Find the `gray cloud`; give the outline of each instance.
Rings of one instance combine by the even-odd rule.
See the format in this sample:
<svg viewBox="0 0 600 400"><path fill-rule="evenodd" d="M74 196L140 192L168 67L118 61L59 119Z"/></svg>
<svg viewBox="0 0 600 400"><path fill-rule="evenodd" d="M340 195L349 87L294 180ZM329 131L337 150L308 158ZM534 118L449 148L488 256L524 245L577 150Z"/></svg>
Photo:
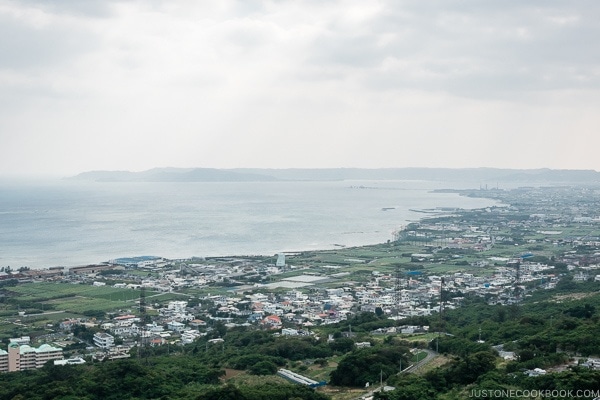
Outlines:
<svg viewBox="0 0 600 400"><path fill-rule="evenodd" d="M600 48L593 41L600 33L600 3L593 1L432 1L259 1L225 0L216 2L126 1L46 1L17 2L0 1L0 175L17 165L26 170L78 171L88 169L143 169L159 165L232 167L243 166L299 167L304 166L437 166L594 167L594 157L584 155L600 143L595 134L600 125L596 110L599 105ZM533 155L513 161L499 154L510 151L515 140L540 149ZM584 137L590 145L583 150L572 147Z"/></svg>
<svg viewBox="0 0 600 400"><path fill-rule="evenodd" d="M75 0L61 0L51 1L35 0L33 1L28 1L27 4L53 14L62 14L92 18L107 18L114 15L113 7L115 3L122 3L132 0L87 0L83 1Z"/></svg>
<svg viewBox="0 0 600 400"><path fill-rule="evenodd" d="M600 17L600 4L587 2L561 3L557 2L532 5L525 2L467 2L445 1L441 2L400 2L389 4L377 15L365 20L356 32L337 31L325 33L314 40L313 55L309 62L314 66L336 65L360 70L365 83L375 89L406 89L445 90L459 95L472 94L494 97L513 91L517 94L533 90L599 87L598 63L600 59L600 49L592 38L600 36L600 27L596 22Z"/></svg>
<svg viewBox="0 0 600 400"><path fill-rule="evenodd" d="M84 31L80 31L75 34L67 27L55 26L37 28L24 25L18 21L0 14L0 69L35 69L48 67L55 64L69 63L71 59L96 48L98 43L94 35Z"/></svg>

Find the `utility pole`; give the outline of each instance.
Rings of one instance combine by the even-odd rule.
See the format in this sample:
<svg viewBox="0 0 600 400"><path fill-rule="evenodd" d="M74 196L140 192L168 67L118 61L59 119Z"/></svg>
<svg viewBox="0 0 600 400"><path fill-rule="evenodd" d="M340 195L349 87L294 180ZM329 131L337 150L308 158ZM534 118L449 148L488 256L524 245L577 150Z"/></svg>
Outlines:
<svg viewBox="0 0 600 400"><path fill-rule="evenodd" d="M396 269L395 285L394 290L394 301L396 309L396 316L398 320L400 308L401 294L401 285L402 287L401 279L401 273L400 266L397 266Z"/></svg>
<svg viewBox="0 0 600 400"><path fill-rule="evenodd" d="M442 321L443 317L443 313L444 309L443 302L443 291L444 279L442 276L440 284L440 292L439 303L440 301L439 308L440 318Z"/></svg>
<svg viewBox="0 0 600 400"><path fill-rule="evenodd" d="M148 340L146 326L146 316L147 318L146 310L146 300L145 287L141 286L140 290L140 294L139 307L141 323L142 325L140 345L141 345L140 350L143 348L146 361L148 364Z"/></svg>
<svg viewBox="0 0 600 400"><path fill-rule="evenodd" d="M443 303L443 291L444 279L442 276L440 286L440 303L439 307L440 321L440 326L438 330L438 334L436 340L436 353L439 352L439 338L441 334L441 333L444 329L444 323L443 314L444 310Z"/></svg>

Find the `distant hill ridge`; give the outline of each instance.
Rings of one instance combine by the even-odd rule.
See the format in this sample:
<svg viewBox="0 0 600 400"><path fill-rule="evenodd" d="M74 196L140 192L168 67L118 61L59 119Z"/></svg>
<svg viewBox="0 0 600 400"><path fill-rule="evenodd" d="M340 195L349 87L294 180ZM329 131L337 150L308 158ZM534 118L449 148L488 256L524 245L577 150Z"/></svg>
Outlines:
<svg viewBox="0 0 600 400"><path fill-rule="evenodd" d="M248 168L226 169L202 168L157 168L141 172L119 171L90 171L79 174L69 179L103 182L253 182L276 181L328 181L351 180L423 180L450 181L527 182L578 183L600 183L600 172L590 170L520 169L475 168L454 169L450 168L390 168L372 169L350 168L300 169L295 168L287 169L268 169Z"/></svg>
<svg viewBox="0 0 600 400"><path fill-rule="evenodd" d="M195 168L191 169L177 168L157 168L141 172L119 171L92 171L79 174L70 179L95 181L100 182L230 182L253 181L272 181L277 179L269 176L249 172L245 173L236 172L232 170L227 170L207 168Z"/></svg>

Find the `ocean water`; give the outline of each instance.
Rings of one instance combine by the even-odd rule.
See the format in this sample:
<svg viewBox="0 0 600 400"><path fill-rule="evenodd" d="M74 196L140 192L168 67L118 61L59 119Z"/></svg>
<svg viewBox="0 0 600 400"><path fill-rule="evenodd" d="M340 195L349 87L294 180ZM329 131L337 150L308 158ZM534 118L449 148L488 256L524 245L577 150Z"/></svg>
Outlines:
<svg viewBox="0 0 600 400"><path fill-rule="evenodd" d="M495 204L492 200L468 198L449 193L431 193L431 189L474 187L467 183L462 185L425 181L245 182L215 183L106 183L59 180L33 183L0 183L0 266L42 268L56 266L74 266L106 261L121 257L151 255L169 258L186 258L194 256L269 255L284 251L312 250L380 243L392 239L392 232L409 222L421 219L424 214L409 210L442 207L479 208Z"/></svg>

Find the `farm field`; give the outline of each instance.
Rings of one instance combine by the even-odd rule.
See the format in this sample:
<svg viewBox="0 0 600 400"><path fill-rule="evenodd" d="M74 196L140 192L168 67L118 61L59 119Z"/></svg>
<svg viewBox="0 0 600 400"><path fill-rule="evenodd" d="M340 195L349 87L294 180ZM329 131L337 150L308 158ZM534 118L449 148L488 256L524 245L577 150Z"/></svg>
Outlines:
<svg viewBox="0 0 600 400"><path fill-rule="evenodd" d="M63 311L78 314L82 314L90 310L108 312L113 310L128 309L135 307L139 300L141 294L141 290L77 284L40 282L36 283L23 284L9 288L18 303L29 304L42 311ZM146 291L146 297L149 302L161 302L185 298L190 296L173 293L166 293Z"/></svg>

